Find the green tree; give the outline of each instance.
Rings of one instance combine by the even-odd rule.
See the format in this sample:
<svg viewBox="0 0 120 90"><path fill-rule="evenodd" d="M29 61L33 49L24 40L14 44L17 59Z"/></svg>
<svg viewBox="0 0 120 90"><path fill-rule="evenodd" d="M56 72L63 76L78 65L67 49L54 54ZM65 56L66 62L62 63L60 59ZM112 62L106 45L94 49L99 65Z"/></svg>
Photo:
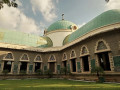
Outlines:
<svg viewBox="0 0 120 90"><path fill-rule="evenodd" d="M4 8L3 7L3 4L7 4L10 8L11 6L14 7L18 7L18 3L17 5L16 0L0 0L0 9Z"/></svg>
<svg viewBox="0 0 120 90"><path fill-rule="evenodd" d="M105 73L104 72L103 68L96 66L96 67L91 69L91 73L96 73L97 77L99 81L99 82L103 82L100 80L104 78L101 76Z"/></svg>

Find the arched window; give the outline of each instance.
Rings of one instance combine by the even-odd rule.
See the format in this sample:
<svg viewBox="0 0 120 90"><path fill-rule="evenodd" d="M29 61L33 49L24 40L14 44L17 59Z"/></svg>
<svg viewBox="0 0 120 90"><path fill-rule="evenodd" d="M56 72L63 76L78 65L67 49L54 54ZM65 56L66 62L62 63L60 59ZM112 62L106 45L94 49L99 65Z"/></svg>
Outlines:
<svg viewBox="0 0 120 90"><path fill-rule="evenodd" d="M89 53L88 49L86 45L84 45L81 47L80 56L88 55Z"/></svg>
<svg viewBox="0 0 120 90"><path fill-rule="evenodd" d="M75 58L76 56L76 54L74 50L72 50L70 56L70 58Z"/></svg>
<svg viewBox="0 0 120 90"><path fill-rule="evenodd" d="M29 60L28 55L26 54L24 54L22 55L20 60Z"/></svg>
<svg viewBox="0 0 120 90"><path fill-rule="evenodd" d="M56 60L54 55L51 55L49 59L51 61L55 61Z"/></svg>
<svg viewBox="0 0 120 90"><path fill-rule="evenodd" d="M42 61L41 57L42 56L38 55L35 57L35 61Z"/></svg>
<svg viewBox="0 0 120 90"><path fill-rule="evenodd" d="M7 53L7 55L3 58L6 60L13 60L14 58L12 53Z"/></svg>
<svg viewBox="0 0 120 90"><path fill-rule="evenodd" d="M88 52L86 47L83 47L82 49L82 53L80 54L87 54Z"/></svg>
<svg viewBox="0 0 120 90"><path fill-rule="evenodd" d="M65 52L63 55L63 60L67 60L67 56Z"/></svg>
<svg viewBox="0 0 120 90"><path fill-rule="evenodd" d="M102 50L107 49L107 47L103 41L99 41L98 43L97 50Z"/></svg>
<svg viewBox="0 0 120 90"><path fill-rule="evenodd" d="M101 40L97 41L95 48L95 53L106 51L110 51L110 47L109 46L105 41L106 40Z"/></svg>

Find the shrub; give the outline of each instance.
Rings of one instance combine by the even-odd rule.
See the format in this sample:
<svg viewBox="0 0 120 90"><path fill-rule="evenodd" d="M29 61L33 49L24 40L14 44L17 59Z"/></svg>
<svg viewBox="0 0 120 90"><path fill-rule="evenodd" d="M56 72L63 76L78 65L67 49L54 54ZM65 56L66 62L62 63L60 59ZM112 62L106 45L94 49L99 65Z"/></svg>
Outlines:
<svg viewBox="0 0 120 90"><path fill-rule="evenodd" d="M96 67L91 69L91 73L96 73L98 80L98 82L104 82L104 77L102 76L104 73L104 72L103 68L96 66Z"/></svg>
<svg viewBox="0 0 120 90"><path fill-rule="evenodd" d="M26 71L25 70L21 70L20 73L20 74L25 75L26 73Z"/></svg>
<svg viewBox="0 0 120 90"><path fill-rule="evenodd" d="M36 73L40 75L44 74L42 73L44 72L40 69L36 70Z"/></svg>
<svg viewBox="0 0 120 90"><path fill-rule="evenodd" d="M64 75L71 74L70 71L71 70L69 70L65 67L60 69L60 74L66 74Z"/></svg>
<svg viewBox="0 0 120 90"><path fill-rule="evenodd" d="M7 75L9 72L10 71L6 69L5 71L4 69L2 73L5 75Z"/></svg>
<svg viewBox="0 0 120 90"><path fill-rule="evenodd" d="M53 75L53 72L49 69L47 70L43 73L49 76L50 79Z"/></svg>

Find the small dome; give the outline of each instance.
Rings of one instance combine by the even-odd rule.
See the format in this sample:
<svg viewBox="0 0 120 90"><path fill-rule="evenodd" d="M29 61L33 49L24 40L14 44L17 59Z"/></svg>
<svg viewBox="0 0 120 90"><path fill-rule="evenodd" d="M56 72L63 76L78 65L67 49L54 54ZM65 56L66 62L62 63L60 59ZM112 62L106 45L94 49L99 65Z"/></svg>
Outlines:
<svg viewBox="0 0 120 90"><path fill-rule="evenodd" d="M114 9L115 10L110 10L103 13L98 16L83 26L76 31L72 33L69 37L66 37L63 44L65 44L71 42L80 37L86 34L86 33L90 33L89 32L98 28L113 24L118 23L120 23L120 10Z"/></svg>
<svg viewBox="0 0 120 90"><path fill-rule="evenodd" d="M47 32L58 30L63 29L71 29L73 26L73 29L77 30L75 29L77 29L77 25L69 21L64 20L60 20L58 21L57 21L48 27ZM76 27L74 27L74 26L75 26Z"/></svg>

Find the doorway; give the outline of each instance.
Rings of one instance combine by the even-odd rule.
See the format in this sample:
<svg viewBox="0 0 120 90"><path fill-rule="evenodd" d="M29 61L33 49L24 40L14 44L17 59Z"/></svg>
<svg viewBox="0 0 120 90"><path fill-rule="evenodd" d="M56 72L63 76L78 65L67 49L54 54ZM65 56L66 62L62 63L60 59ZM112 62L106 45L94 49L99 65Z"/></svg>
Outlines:
<svg viewBox="0 0 120 90"><path fill-rule="evenodd" d="M50 62L49 65L49 69L53 72L55 72L55 62Z"/></svg>
<svg viewBox="0 0 120 90"><path fill-rule="evenodd" d="M110 62L108 52L101 52L103 53L99 53L97 54L98 58L99 65L103 68L104 71L110 71L111 70L110 67Z"/></svg>
<svg viewBox="0 0 120 90"><path fill-rule="evenodd" d="M83 67L83 71L89 71L89 63L88 56L84 56L83 58L82 56Z"/></svg>
<svg viewBox="0 0 120 90"><path fill-rule="evenodd" d="M41 65L41 63L37 63L36 61L35 66L35 72L40 69Z"/></svg>
<svg viewBox="0 0 120 90"><path fill-rule="evenodd" d="M26 73L27 69L27 62L21 62L20 71L21 73L21 71L25 71Z"/></svg>
<svg viewBox="0 0 120 90"><path fill-rule="evenodd" d="M13 61L4 61L4 66L3 71L6 70L8 70L8 73L11 72L12 62Z"/></svg>
<svg viewBox="0 0 120 90"><path fill-rule="evenodd" d="M76 59L73 59L71 60L72 72L76 72Z"/></svg>
<svg viewBox="0 0 120 90"><path fill-rule="evenodd" d="M63 61L63 67L66 68L67 66L67 61Z"/></svg>

